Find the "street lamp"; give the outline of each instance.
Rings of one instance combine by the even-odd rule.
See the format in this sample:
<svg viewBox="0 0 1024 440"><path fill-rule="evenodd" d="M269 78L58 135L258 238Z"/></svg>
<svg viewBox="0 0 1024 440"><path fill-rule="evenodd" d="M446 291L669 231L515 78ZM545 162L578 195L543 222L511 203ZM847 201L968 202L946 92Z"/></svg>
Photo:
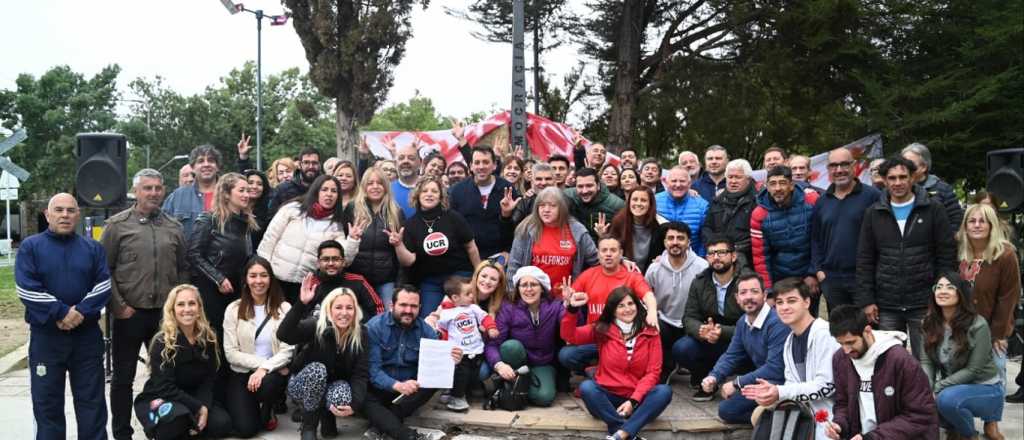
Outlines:
<svg viewBox="0 0 1024 440"><path fill-rule="evenodd" d="M276 15L265 15L263 10L252 10L248 9L241 3L236 4L231 0L220 0L231 15L241 12L248 12L254 14L256 18L257 28L257 109L256 132L256 166L257 170L262 170L261 162L262 98L261 54L261 38L262 20L265 18L269 19L272 26L286 25L288 18L288 14Z"/></svg>
<svg viewBox="0 0 1024 440"><path fill-rule="evenodd" d="M158 167L157 171L161 171L162 170L175 161L179 160L188 159L190 155L175 155L167 162L159 168Z"/></svg>

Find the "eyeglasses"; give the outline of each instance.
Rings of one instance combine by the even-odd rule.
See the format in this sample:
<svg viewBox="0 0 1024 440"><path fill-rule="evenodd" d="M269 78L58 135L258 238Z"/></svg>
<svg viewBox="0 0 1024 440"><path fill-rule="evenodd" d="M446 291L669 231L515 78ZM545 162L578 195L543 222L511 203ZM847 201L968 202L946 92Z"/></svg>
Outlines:
<svg viewBox="0 0 1024 440"><path fill-rule="evenodd" d="M852 166L853 162L851 161L842 161L844 162L828 163L827 166L828 169L849 168Z"/></svg>
<svg viewBox="0 0 1024 440"><path fill-rule="evenodd" d="M334 263L344 261L344 257L321 257L320 256L319 261L323 263Z"/></svg>
<svg viewBox="0 0 1024 440"><path fill-rule="evenodd" d="M733 253L733 249L726 249L724 250L713 250L707 251L707 255L710 256L725 256L729 254Z"/></svg>

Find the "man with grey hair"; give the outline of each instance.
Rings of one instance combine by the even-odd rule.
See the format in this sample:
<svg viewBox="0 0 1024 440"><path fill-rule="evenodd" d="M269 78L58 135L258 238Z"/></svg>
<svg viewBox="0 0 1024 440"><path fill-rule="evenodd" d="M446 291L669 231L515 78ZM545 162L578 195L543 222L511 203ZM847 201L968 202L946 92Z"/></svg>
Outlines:
<svg viewBox="0 0 1024 440"><path fill-rule="evenodd" d="M690 174L692 181L696 181L700 176L701 170L701 166L699 158L695 153L687 150L680 153L678 157L678 164L686 169Z"/></svg>
<svg viewBox="0 0 1024 440"><path fill-rule="evenodd" d="M756 186L752 178L752 167L746 159L736 159L729 162L725 167L725 190L718 195L710 205L703 227L700 233L705 244L716 236L724 236L734 245L737 267L753 269L751 257L750 216L757 204L756 198L757 194Z"/></svg>
<svg viewBox="0 0 1024 440"><path fill-rule="evenodd" d="M517 204L512 216L512 223L517 225L524 219L532 213L535 199L537 194L542 190L550 186L555 185L553 168L547 163L539 162L533 165L532 170L531 188L526 193L521 201Z"/></svg>
<svg viewBox="0 0 1024 440"><path fill-rule="evenodd" d="M713 202L716 196L720 194L726 187L726 166L729 161L728 154L725 148L720 145L711 145L705 152L705 170L698 178L694 180L693 188L709 203Z"/></svg>
<svg viewBox="0 0 1024 440"><path fill-rule="evenodd" d="M396 202L403 211L407 219L410 218L415 214L415 208L410 205L409 198L410 193L418 182L421 163L421 159L418 150L418 144L414 142L395 149L396 155L395 161L398 174L398 178L391 183L391 191ZM384 144L394 147L393 140L387 139Z"/></svg>
<svg viewBox="0 0 1024 440"><path fill-rule="evenodd" d="M185 262L186 242L179 222L159 208L165 193L162 175L156 170L146 168L136 173L132 181L132 191L136 201L135 205L110 217L106 222L101 242L106 252L106 263L112 276L111 297L108 308L115 317L111 338L113 371L110 393L112 432L115 439L131 439L133 432L131 425L133 384L136 371L139 348L149 342L158 330L162 314L162 307L170 290L176 285L187 282L189 277Z"/></svg>
<svg viewBox="0 0 1024 440"><path fill-rule="evenodd" d="M37 439L63 439L67 437L65 410L65 389L69 381L77 423L77 439L92 440L106 439L107 409L104 394L103 337L98 323L102 309L109 299L111 281L104 249L98 242L75 233L81 214L74 196L61 192L50 199L45 214L49 225L47 230L26 238L18 249L14 272L17 293L25 308L25 320L30 326L28 357L31 401Z"/></svg>
<svg viewBox="0 0 1024 440"><path fill-rule="evenodd" d="M205 144L193 148L189 156L189 163L192 168L195 180L192 185L179 187L166 198L162 208L164 212L174 218L181 224L185 238L190 236L195 219L201 214L212 210L214 201L213 195L222 162L222 155L213 145Z"/></svg>
<svg viewBox="0 0 1024 440"><path fill-rule="evenodd" d="M194 181L193 170L190 164L185 164L179 169L178 180L178 187L186 186L191 185Z"/></svg>
<svg viewBox="0 0 1024 440"><path fill-rule="evenodd" d="M932 159L929 149L923 144L915 142L908 145L901 150L901 156L913 162L917 168L912 178L915 184L920 185L930 197L939 201L945 208L953 234L955 235L960 226L964 215L964 211L952 186L942 180L937 176L930 173L932 169Z"/></svg>

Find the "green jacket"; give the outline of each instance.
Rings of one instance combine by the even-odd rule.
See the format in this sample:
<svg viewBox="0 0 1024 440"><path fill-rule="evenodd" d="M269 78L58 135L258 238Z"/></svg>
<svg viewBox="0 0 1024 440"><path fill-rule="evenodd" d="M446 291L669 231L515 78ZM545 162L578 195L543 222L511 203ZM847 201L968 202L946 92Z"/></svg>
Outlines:
<svg viewBox="0 0 1024 440"><path fill-rule="evenodd" d="M957 357L952 360L951 368L939 362L937 350L923 350L921 356L921 365L933 389L933 392L937 394L947 387L962 384L976 384L990 379L998 375L998 370L993 361L992 346L989 326L985 319L977 315L967 333L970 350L966 355Z"/></svg>
<svg viewBox="0 0 1024 440"><path fill-rule="evenodd" d="M721 339L728 343L734 334L736 323L744 314L736 299L737 291L737 278L739 274L735 273L726 291L724 314L719 313L717 302L717 292L713 278L713 269L709 267L699 275L692 282L685 308L684 317L684 329L686 334L698 340L699 327L705 323L710 316L716 324L720 325L722 330Z"/></svg>
<svg viewBox="0 0 1024 440"><path fill-rule="evenodd" d="M598 214L603 213L606 215L606 222L610 224L615 214L625 206L625 202L617 196L611 193L603 183L599 183L599 189L593 200L589 203L584 203L577 194L577 190L574 188L563 190L568 201L569 205L570 214L585 226L592 239L597 243L599 237L593 228L594 224L598 222Z"/></svg>

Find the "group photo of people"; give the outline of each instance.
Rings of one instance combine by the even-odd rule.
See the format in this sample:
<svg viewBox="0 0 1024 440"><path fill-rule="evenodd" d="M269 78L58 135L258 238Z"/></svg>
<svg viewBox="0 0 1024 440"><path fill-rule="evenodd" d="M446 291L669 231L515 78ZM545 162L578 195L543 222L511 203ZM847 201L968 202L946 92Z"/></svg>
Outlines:
<svg viewBox="0 0 1024 440"><path fill-rule="evenodd" d="M827 151L828 187L812 184L810 158L775 146L759 157L763 171L722 144L682 152L670 167L627 148L612 154L604 145L577 138L572 154L537 157L501 142L472 145L457 128L458 161L429 150L419 142L387 142L388 158L373 154L364 139L354 161L328 156L325 150L305 145L257 170L248 136L238 141L238 162L226 164L224 146L196 145L176 178L146 167L130 177L131 206L106 218L99 241L79 232L82 210L71 191L51 196L46 211L48 229L25 239L17 250L15 280L30 328L29 370L37 439L66 438L65 383L69 379L80 439L115 437L152 439L247 438L277 430L286 417L299 425L300 440L339 437L339 420L366 418L372 438L402 440L428 438L407 421L430 403L443 411L514 411L552 406L559 396L574 398L608 429L594 438L635 440L679 399L714 403L722 423L748 427L756 436L784 429L778 414L795 414L812 439L1004 439L999 426L1008 405L1024 402L1021 374L1008 374L1011 341L1020 334L1013 320L1021 295L1020 251L995 194L960 194L932 170L935 158L921 142L874 161L844 147ZM420 386L420 359L423 340L448 341L454 372L447 390ZM104 387L102 312L112 317L109 393Z"/></svg>

